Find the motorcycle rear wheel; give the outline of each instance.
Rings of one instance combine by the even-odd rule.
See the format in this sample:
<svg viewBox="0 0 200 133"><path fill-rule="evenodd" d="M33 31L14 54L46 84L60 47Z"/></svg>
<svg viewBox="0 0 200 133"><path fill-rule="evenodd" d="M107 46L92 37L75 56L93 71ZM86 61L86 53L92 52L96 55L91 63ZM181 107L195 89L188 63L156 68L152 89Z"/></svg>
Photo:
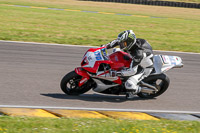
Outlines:
<svg viewBox="0 0 200 133"><path fill-rule="evenodd" d="M91 80L88 80L85 84L80 87L78 86L79 82L82 78L82 76L78 75L75 71L71 71L71 72L65 75L61 81L60 85L61 89L65 94L70 95L79 95L84 93L88 91L92 88L91 83L89 81Z"/></svg>
<svg viewBox="0 0 200 133"><path fill-rule="evenodd" d="M168 88L170 81L167 75L163 74L159 74L161 75L153 75L148 77L143 80L144 82L150 84L154 86L158 89L158 92L157 92L153 94L143 93L141 92L137 94L138 96L142 98L146 98L150 99L158 96L164 93Z"/></svg>

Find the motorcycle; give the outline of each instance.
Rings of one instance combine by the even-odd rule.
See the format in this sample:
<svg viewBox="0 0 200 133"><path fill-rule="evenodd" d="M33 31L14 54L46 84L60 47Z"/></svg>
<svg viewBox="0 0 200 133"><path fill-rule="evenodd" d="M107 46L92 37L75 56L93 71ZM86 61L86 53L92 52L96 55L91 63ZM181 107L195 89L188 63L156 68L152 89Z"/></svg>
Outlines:
<svg viewBox="0 0 200 133"><path fill-rule="evenodd" d="M106 47L100 47L98 48L90 48L85 54L82 59L81 66L76 68L72 71L65 75L61 81L60 86L63 92L68 95L79 95L85 93L91 89L96 92L106 94L123 95L127 95L127 91L125 88L125 83L129 77L125 77L121 75L112 75L111 70L119 71L129 67L132 60L131 56L127 53L122 51L118 48L113 49L113 52L109 55L108 55ZM158 96L162 94L167 90L170 83L169 77L164 73L173 68L179 68L183 67L182 60L179 56L159 55L154 55L153 59L154 61L154 68L150 75L139 82L138 84L141 88L141 91L137 95L142 98L153 98Z"/></svg>

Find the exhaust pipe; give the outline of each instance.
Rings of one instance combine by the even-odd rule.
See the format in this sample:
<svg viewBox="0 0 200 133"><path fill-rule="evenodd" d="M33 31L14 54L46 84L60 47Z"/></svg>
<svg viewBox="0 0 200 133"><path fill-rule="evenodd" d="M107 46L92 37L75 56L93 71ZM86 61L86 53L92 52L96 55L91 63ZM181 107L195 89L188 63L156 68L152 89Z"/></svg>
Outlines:
<svg viewBox="0 0 200 133"><path fill-rule="evenodd" d="M155 91L153 89L147 88L142 88L140 92L144 93L153 94Z"/></svg>
<svg viewBox="0 0 200 133"><path fill-rule="evenodd" d="M141 82L141 86L143 87L142 89L141 87L141 92L146 93L153 94L151 93L158 92L158 89L155 87L142 81ZM148 88L144 88L145 87L149 87Z"/></svg>

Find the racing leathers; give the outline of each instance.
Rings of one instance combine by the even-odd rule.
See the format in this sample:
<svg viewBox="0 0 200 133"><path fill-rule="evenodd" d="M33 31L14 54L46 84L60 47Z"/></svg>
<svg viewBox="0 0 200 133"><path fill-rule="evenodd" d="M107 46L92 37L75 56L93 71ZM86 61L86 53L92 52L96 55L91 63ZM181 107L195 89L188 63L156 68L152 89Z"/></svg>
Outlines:
<svg viewBox="0 0 200 133"><path fill-rule="evenodd" d="M121 70L120 72L122 76L127 76L129 77L127 81L125 83L125 88L134 95L135 94L139 93L141 89L138 84L139 82L150 74L153 69L153 53L152 48L149 43L146 40L138 38L136 40L136 44L128 51L124 51L130 54L132 58L132 61L129 68ZM107 49L112 48L113 48L116 46L120 45L118 40L116 39L106 45L107 47ZM119 73L118 71L117 73Z"/></svg>

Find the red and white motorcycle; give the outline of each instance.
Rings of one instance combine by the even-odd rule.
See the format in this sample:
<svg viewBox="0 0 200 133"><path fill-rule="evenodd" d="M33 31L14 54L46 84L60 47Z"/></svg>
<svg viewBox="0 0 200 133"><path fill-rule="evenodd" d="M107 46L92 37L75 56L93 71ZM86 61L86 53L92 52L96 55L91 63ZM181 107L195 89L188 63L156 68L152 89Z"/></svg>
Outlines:
<svg viewBox="0 0 200 133"><path fill-rule="evenodd" d="M132 60L129 54L118 49L114 49L112 54L107 55L107 49L104 47L100 47L98 48L90 48L84 55L81 63L81 67L78 67L64 76L60 84L62 91L68 95L79 95L85 93L91 89L96 92L100 93L109 94L122 95L126 95L127 91L124 85L126 81L129 77L118 76L112 75L111 70L119 71L129 67ZM154 69L150 75L137 84L139 84L141 88L141 92L136 95L142 98L152 98L156 97L160 95L166 91L169 85L170 81L166 74L163 73L170 69L175 68L179 68L183 67L182 60L181 58L176 56L160 55L154 55Z"/></svg>

